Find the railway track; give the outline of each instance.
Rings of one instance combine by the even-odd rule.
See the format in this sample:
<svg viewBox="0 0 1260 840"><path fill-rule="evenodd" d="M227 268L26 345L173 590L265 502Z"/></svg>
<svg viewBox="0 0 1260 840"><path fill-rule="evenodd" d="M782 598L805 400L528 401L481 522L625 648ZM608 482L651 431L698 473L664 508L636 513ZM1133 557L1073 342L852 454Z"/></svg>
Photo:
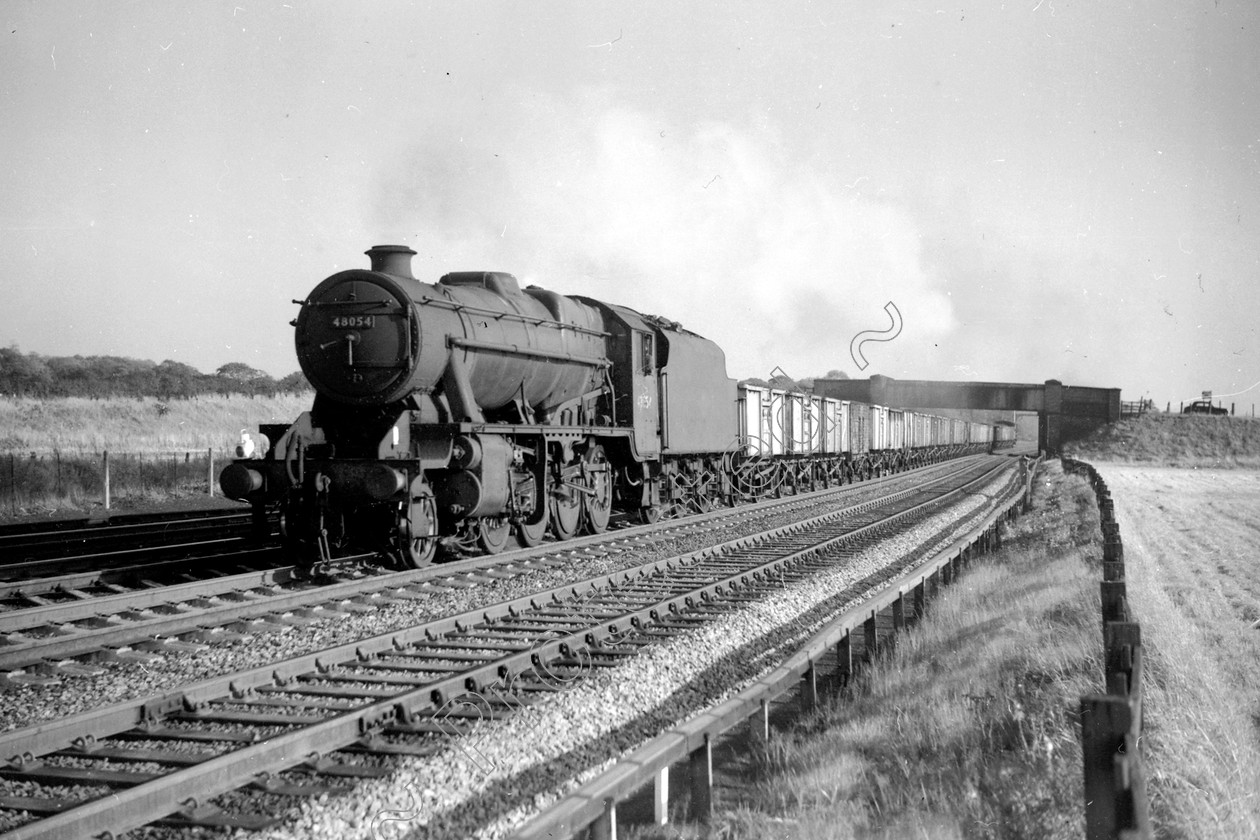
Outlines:
<svg viewBox="0 0 1260 840"><path fill-rule="evenodd" d="M291 566L271 566L277 556L272 548L240 562L250 568L234 575L221 573L234 559L224 558L214 565L221 574L163 586L157 573L146 566L122 576L99 581L83 581L79 574L37 581L0 584L1 605L9 607L0 612L0 684L52 683L66 676L100 673L99 661L142 660L212 644L238 641L243 634L311 623L334 615L370 611L398 600L423 600L437 589L469 587L546 568L561 569L573 566L572 552L616 545L621 552L728 527L731 523L772 512L831 505L857 491L872 492L882 484L862 484L743 508L725 509L698 516L489 557L481 557L394 575L369 565L345 563L343 573L310 578ZM954 474L962 467L955 462L886 480L892 487L919 481L925 476Z"/></svg>
<svg viewBox="0 0 1260 840"><path fill-rule="evenodd" d="M948 540L928 546L913 563L866 597L832 602L811 621L798 622L790 653L752 679L723 681L725 689L704 706L675 716L676 723L639 740L638 746L621 752L612 767L561 788L559 798L528 819L499 820L486 826L485 833L514 840L554 840L616 836L624 814L628 823L668 824L673 818L712 825L719 794L729 808L727 795L755 782L757 755L771 743L774 729L810 726L800 718L819 708L828 693L834 698L871 657L897 643L898 633L923 616L934 596L980 555L1002 548L1003 522L1011 522L1029 507L1036 460L1013 493L997 495L989 515L971 516ZM903 684L902 689L912 693L921 687Z"/></svg>
<svg viewBox="0 0 1260 840"><path fill-rule="evenodd" d="M182 825L260 826L270 821L267 812L248 815L210 805L209 797L249 789L236 799L278 798L274 813L286 797L328 794L351 780L389 775L397 756L427 757L467 732L467 721L509 714L557 691L555 678L577 678L590 669L613 668L651 647L654 639L682 634L836 565L835 554L856 551L860 544L932 516L950 497L972 492L1008 465L977 458L967 470L936 482L934 488L901 491L882 501L867 501L760 535L644 564L260 667L223 675L176 690L0 735L0 756L13 757L0 772L7 788L0 797L0 808L43 816L4 835L13 838L85 836L161 821ZM480 698L469 707L468 692Z"/></svg>
<svg viewBox="0 0 1260 840"><path fill-rule="evenodd" d="M257 523L249 511L229 510L156 515L132 515L99 521L79 520L11 526L0 529L0 582L11 584L34 581L75 571L115 569L122 573L144 566L153 566L190 559L205 559L207 553L256 547L276 534L275 522Z"/></svg>

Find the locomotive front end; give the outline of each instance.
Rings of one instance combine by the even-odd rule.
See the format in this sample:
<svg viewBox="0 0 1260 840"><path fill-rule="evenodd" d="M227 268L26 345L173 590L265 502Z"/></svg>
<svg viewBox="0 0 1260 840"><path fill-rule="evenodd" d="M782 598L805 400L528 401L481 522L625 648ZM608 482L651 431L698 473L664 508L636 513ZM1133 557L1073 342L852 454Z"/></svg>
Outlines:
<svg viewBox="0 0 1260 840"><path fill-rule="evenodd" d="M372 260L372 270L352 270L336 273L319 284L302 304L302 308L294 324L296 352L303 373L320 394L349 405L381 405L397 401L418 390L432 387L441 373L444 352L422 352L422 326L412 302L420 285L411 275L409 259L415 252L403 246L377 246L367 252Z"/></svg>
<svg viewBox="0 0 1260 840"><path fill-rule="evenodd" d="M441 539L461 548L501 549L512 530L525 545L540 541L555 507L562 532L573 532L573 511L582 510L583 486L605 502L609 494L608 468L579 431L553 432L554 426L589 427L606 422L608 366L602 317L594 308L542 289L521 290L512 275L495 272L455 272L430 285L411 276L410 259L416 252L404 246L377 246L368 251L371 269L338 271L312 289L293 324L298 362L317 393L312 408L281 433L262 458L242 459L225 470L221 483L227 496L250 501L256 510L278 507L286 540L295 553L324 558L369 551L387 551L411 567L428 563Z"/></svg>

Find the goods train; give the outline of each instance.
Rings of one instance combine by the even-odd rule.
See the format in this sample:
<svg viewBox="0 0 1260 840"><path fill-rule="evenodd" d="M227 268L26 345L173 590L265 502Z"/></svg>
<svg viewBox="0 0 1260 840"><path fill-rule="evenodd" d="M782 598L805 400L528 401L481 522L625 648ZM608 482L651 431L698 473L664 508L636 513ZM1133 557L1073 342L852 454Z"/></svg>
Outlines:
<svg viewBox="0 0 1260 840"><path fill-rule="evenodd" d="M665 515L846 482L1010 442L1013 429L737 382L727 377L724 353L717 345L671 321L594 299L562 295L533 286L521 289L513 275L495 272L451 272L432 285L412 276L410 247L379 245L367 251L371 268L337 272L313 288L294 322L297 358L316 393L312 406L291 425L263 425L261 445L223 470L220 483L227 497L250 502L258 518L278 508L284 540L300 561L313 562L364 552L385 552L406 568L426 566L438 550L498 552L514 539L523 546L605 530L615 509L651 521Z"/></svg>

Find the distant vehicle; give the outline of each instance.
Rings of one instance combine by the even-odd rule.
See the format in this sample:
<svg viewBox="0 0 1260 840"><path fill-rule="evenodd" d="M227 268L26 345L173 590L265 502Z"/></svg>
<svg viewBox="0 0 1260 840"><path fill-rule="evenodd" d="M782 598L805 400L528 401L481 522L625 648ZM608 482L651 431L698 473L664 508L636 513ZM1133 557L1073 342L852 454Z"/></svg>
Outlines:
<svg viewBox="0 0 1260 840"><path fill-rule="evenodd" d="M1191 414L1228 415L1229 411L1223 407L1213 406L1210 401L1202 400L1197 400L1183 407L1182 413Z"/></svg>

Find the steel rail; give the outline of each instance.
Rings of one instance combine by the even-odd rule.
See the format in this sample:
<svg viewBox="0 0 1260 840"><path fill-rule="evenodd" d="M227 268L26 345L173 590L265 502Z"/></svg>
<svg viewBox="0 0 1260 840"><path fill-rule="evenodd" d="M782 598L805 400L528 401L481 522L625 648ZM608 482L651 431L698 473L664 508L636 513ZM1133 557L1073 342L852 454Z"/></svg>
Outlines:
<svg viewBox="0 0 1260 840"><path fill-rule="evenodd" d="M1009 462L985 468L980 476L929 501L916 502L882 519L694 587L638 609L541 642L526 649L423 684L332 717L108 795L16 829L4 836L10 840L94 835L106 831L118 833L172 814L192 791L201 801L237 788L262 771L276 772L306 762L312 752L325 753L351 745L387 724L439 706L448 699L530 670L557 655L567 656L575 646L594 644L626 627L643 625L671 610L686 607L773 570L797 564L839 542L849 540L942 504L1007 467ZM281 690L306 674L317 680L343 662L370 669L373 656L479 625L486 625L547 605L651 574L681 569L732 550L767 547L769 538L800 534L882 505L869 501L749 538L742 538L696 552L572 584L355 643L346 644L284 662L210 680L164 696L126 704L0 736L0 756L39 755L71 746L75 740L108 737L180 710L194 711L210 701L231 702L269 684ZM901 499L923 492L905 491L894 495Z"/></svg>
<svg viewBox="0 0 1260 840"><path fill-rule="evenodd" d="M179 604L179 598L162 597L171 587L135 592L136 603L127 603L130 593L63 605L52 605L0 615L0 633L11 633L11 643L0 647L0 671L16 671L89 654L99 650L183 635L237 622L256 620L340 600L375 598L417 597L406 592L408 586L503 567L525 560L541 560L551 555L697 527L722 519L764 515L775 510L843 494L850 488L873 486L865 482L860 485L847 485L763 504L721 509L687 518L584 537L488 557L478 557L434 567L335 583L294 593L249 593L253 588L268 585L258 582L257 572L243 575L237 580L223 578L181 586L191 600L233 596L232 603L211 603L195 607L181 607L173 614L143 616L145 606ZM24 623L23 615L37 611L43 616L41 627L52 624L57 628L52 635L41 638L22 637L21 631L36 629L36 625ZM968 469L974 459L934 466L945 480ZM119 605L138 616L124 622L110 616L109 606ZM68 622L93 618L102 619L106 626L79 628ZM102 601L102 611L92 607Z"/></svg>
<svg viewBox="0 0 1260 840"><path fill-rule="evenodd" d="M103 586L126 585L127 581L141 579L143 575L168 575L178 572L188 571L190 564L203 563L243 563L258 562L256 555L275 554L281 549L277 546L267 546L242 552L234 552L224 555L211 555L199 557L188 557L132 566L118 566L15 581L0 581L0 598L13 598L54 594Z"/></svg>
<svg viewBox="0 0 1260 840"><path fill-rule="evenodd" d="M105 514L77 518L0 524L0 548L8 540L29 537L37 538L81 535L90 536L107 531L131 528L151 528L155 526L184 523L211 522L223 519L241 518L248 522L252 514L248 509L212 508L167 513Z"/></svg>
<svg viewBox="0 0 1260 840"><path fill-rule="evenodd" d="M149 565L172 560L188 560L196 557L195 551L236 546L246 547L255 546L260 542L254 536L236 535L195 541L142 546L72 555L55 558L45 557L4 564L0 569L7 582L21 584L24 577L46 574L68 566L81 567L101 564L107 569L109 563L132 558L139 559L149 555L156 555L158 559L151 561Z"/></svg>
<svg viewBox="0 0 1260 840"><path fill-rule="evenodd" d="M248 536L254 533L256 525L250 512L233 511L214 517L167 519L119 524L107 524L85 527L5 534L0 531L0 573L11 577L13 572L38 561L54 560L72 553L77 557L88 551L87 556L105 553L105 549L126 548L159 548L174 537L189 541L208 535L228 533L233 536Z"/></svg>
<svg viewBox="0 0 1260 840"><path fill-rule="evenodd" d="M0 613L0 635L106 616L119 612L144 610L191 600L213 598L238 592L302 581L307 577L297 566L282 566L178 584L145 588L14 610Z"/></svg>
<svg viewBox="0 0 1260 840"><path fill-rule="evenodd" d="M816 667L826 654L842 643L848 646L851 634L888 608L896 611L908 593L914 592L916 613L934 588L940 585L943 570L951 581L965 555L1019 505L1029 499L1037 461L1022 482L1014 479L989 513L977 519L964 535L920 558L887 583L879 593L838 613L812 632L791 656L723 701L704 709L633 748L612 766L551 805L509 835L509 840L552 840L572 836L589 827L593 836L611 836L615 831L617 805L679 761L685 760L699 749L709 749L718 738L755 716L765 725L769 703L798 688L805 677L814 685Z"/></svg>

